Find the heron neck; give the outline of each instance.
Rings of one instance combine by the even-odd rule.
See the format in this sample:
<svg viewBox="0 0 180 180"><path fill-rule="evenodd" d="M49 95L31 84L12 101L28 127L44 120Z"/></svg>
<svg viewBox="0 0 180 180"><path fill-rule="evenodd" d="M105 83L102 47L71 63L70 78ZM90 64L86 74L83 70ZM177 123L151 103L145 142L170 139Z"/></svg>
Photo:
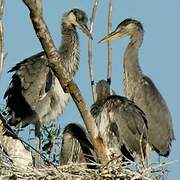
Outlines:
<svg viewBox="0 0 180 180"><path fill-rule="evenodd" d="M124 70L125 78L130 78L136 80L137 76L142 74L142 72L139 64L138 57L138 52L143 40L143 33L138 32L134 37L131 37L131 41L128 45L125 51L124 60Z"/></svg>
<svg viewBox="0 0 180 180"><path fill-rule="evenodd" d="M101 94L102 95L98 94L97 96L97 100L96 101L101 103L104 102L105 99L108 99L106 98L110 96L110 93L105 95Z"/></svg>
<svg viewBox="0 0 180 180"><path fill-rule="evenodd" d="M62 40L61 45L59 49L59 50L61 57L62 61L63 64L70 76L73 76L78 68L79 66L79 42L78 35L76 29L74 25L67 25L67 24L63 22L62 25L61 31L62 33Z"/></svg>
<svg viewBox="0 0 180 180"><path fill-rule="evenodd" d="M96 101L99 102L103 101L109 97L110 95L110 87L107 83L106 85L104 85L98 88L98 85L96 88L97 97Z"/></svg>

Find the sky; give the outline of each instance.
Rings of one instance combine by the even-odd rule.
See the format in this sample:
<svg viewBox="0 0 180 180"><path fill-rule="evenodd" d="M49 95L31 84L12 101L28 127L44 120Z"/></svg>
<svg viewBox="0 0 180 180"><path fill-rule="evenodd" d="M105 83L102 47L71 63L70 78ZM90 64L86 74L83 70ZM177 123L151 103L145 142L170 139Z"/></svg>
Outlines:
<svg viewBox="0 0 180 180"><path fill-rule="evenodd" d="M159 0L153 0L149 1L139 0L113 0L113 10L112 19L113 29L123 20L129 17L132 17L142 22L145 30L144 41L139 53L139 59L141 67L144 73L152 79L165 99L168 105L172 115L176 141L173 141L171 155L164 161L180 160L180 131L177 130L180 125L179 116L180 118L179 101L180 83L177 84L180 74L179 68L180 66L179 56L180 48L179 44L180 38L179 34L180 30L180 23L179 19L180 13L180 0L174 0L169 1ZM18 62L42 50L41 46L36 36L29 18L29 12L21 0L6 0L4 17L5 39L5 51L8 55L5 61L4 70L0 82L1 86L0 91L0 102L2 106L5 102L3 99L3 95L8 86L12 74L7 74L7 71ZM94 0L52 0L54 1L43 0L43 7L44 17L54 41L57 47L59 47L61 38L60 29L61 16L65 12L74 7L82 8L87 14L90 17ZM99 4L95 21L93 37L93 57L95 81L106 78L107 64L107 45L97 43L101 38L107 34L107 17L108 1L102 0ZM77 83L88 106L92 105L92 98L88 71L87 54L87 37L78 30L80 41L80 68L75 77L76 84ZM121 40L113 41L112 45L113 49L113 64L112 87L119 95L123 95L122 81L123 79L123 54L129 41L128 37ZM83 123L76 107L72 100L59 120L61 126L63 127L71 122ZM172 164L169 168L170 172L170 179L177 180L180 176L180 162Z"/></svg>

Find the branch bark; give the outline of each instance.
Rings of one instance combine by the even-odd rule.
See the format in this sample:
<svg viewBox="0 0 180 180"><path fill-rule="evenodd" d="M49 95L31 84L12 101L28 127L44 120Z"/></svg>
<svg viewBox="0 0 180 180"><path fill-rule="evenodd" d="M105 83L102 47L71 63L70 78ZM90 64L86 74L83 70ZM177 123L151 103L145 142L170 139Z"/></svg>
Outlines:
<svg viewBox="0 0 180 180"><path fill-rule="evenodd" d="M3 70L4 61L5 57L4 50L4 33L3 20L4 6L4 0L0 0L0 78Z"/></svg>
<svg viewBox="0 0 180 180"><path fill-rule="evenodd" d="M65 70L61 64L60 61L60 56L57 49L55 47L50 34L42 16L42 5L40 0L23 0L23 1L29 9L30 10L30 14L31 20L37 35L49 61L49 66L51 67L63 88L64 90L68 91L71 95L83 119L87 129L89 133L97 154L101 163L104 164L107 162L107 157L105 152L105 148L102 140L99 134L95 121L86 105L84 100L81 94L79 89L73 80L69 79L69 78L66 74Z"/></svg>
<svg viewBox="0 0 180 180"><path fill-rule="evenodd" d="M108 62L107 77L107 81L110 85L111 84L112 72L112 46L110 41L109 40L107 44L108 50ZM108 34L112 32L112 0L109 0L108 7Z"/></svg>
<svg viewBox="0 0 180 180"><path fill-rule="evenodd" d="M96 97L96 93L94 81L93 71L93 67L92 52L93 47L92 46L92 41L89 37L88 42L88 57L89 71L91 84L91 88L92 92L93 102L95 102ZM97 9L99 2L99 0L95 0L94 3L92 11L92 15L90 19L90 31L92 35L94 28L94 23Z"/></svg>

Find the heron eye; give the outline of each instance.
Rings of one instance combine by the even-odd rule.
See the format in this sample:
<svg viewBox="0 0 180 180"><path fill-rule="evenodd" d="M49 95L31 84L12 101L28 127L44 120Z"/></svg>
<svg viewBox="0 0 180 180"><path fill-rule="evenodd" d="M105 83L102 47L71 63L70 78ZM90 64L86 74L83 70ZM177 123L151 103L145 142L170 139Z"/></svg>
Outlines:
<svg viewBox="0 0 180 180"><path fill-rule="evenodd" d="M70 11L69 12L68 14L72 13L75 14L75 10L74 9Z"/></svg>
<svg viewBox="0 0 180 180"><path fill-rule="evenodd" d="M82 17L78 17L76 18L78 22L84 22Z"/></svg>

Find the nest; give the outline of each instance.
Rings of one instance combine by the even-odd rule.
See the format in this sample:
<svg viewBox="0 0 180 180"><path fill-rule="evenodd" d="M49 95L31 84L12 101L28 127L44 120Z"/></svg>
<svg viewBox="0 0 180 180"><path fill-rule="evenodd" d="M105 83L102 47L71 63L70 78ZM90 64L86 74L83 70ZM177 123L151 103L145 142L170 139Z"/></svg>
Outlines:
<svg viewBox="0 0 180 180"><path fill-rule="evenodd" d="M22 169L15 167L11 161L5 153L1 149L0 154L0 179L4 180L15 179L32 180L36 179L40 180L44 179L49 180L54 180L58 179L65 180L76 180L74 179L83 180L99 180L103 179L108 180L114 180L118 179L127 180L137 180L141 179L145 180L164 179L162 180L168 179L168 172L166 166L174 162L163 163L155 164L149 167L150 168L145 168L141 163L137 163L128 161L123 163L118 162L117 160L113 160L104 166L97 164L90 164L98 167L95 169L87 169L87 164L72 164L60 166L45 166L38 168L29 167L26 169Z"/></svg>

